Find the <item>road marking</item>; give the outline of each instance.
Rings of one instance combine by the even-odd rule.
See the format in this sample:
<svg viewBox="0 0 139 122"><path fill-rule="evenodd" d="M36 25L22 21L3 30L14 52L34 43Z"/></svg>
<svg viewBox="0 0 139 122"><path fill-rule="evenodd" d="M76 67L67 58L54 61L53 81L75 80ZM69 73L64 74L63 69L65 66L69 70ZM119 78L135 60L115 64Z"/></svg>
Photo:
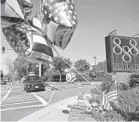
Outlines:
<svg viewBox="0 0 139 122"><path fill-rule="evenodd" d="M80 89L83 87L78 87Z"/></svg>
<svg viewBox="0 0 139 122"><path fill-rule="evenodd" d="M35 99L34 98L30 98L30 99L19 100L15 101L10 101L11 104L12 103L19 102L30 101L34 101ZM9 103L9 102L7 103L8 105Z"/></svg>
<svg viewBox="0 0 139 122"><path fill-rule="evenodd" d="M11 92L12 88L11 87L3 98L2 98L1 102L2 102L8 97Z"/></svg>
<svg viewBox="0 0 139 122"><path fill-rule="evenodd" d="M43 105L44 106L48 105L48 102L43 99L43 98L39 96L35 93L32 93Z"/></svg>
<svg viewBox="0 0 139 122"><path fill-rule="evenodd" d="M14 103L9 104L11 103L7 104L5 104L1 105L1 107L13 105L17 105L27 103L37 103L39 101L32 101L28 102L29 101L26 102Z"/></svg>
<svg viewBox="0 0 139 122"><path fill-rule="evenodd" d="M51 103L54 96L55 91L53 91L51 95L48 103L50 104Z"/></svg>
<svg viewBox="0 0 139 122"><path fill-rule="evenodd" d="M18 109L22 109L35 107L44 107L44 105L40 104L42 105L37 105L27 106L17 107L13 108L1 109L0 110L1 112L4 111L14 110Z"/></svg>

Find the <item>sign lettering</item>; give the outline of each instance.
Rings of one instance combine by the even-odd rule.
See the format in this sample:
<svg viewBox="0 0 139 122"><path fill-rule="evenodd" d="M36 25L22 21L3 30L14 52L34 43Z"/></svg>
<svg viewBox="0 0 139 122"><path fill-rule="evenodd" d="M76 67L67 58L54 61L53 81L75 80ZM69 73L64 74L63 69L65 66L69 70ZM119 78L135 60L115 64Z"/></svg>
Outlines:
<svg viewBox="0 0 139 122"><path fill-rule="evenodd" d="M107 63L108 72L114 72L112 71L116 72L120 71L124 72L139 71L139 39L137 38L128 37L118 36L110 35L105 38L106 49L106 53Z"/></svg>

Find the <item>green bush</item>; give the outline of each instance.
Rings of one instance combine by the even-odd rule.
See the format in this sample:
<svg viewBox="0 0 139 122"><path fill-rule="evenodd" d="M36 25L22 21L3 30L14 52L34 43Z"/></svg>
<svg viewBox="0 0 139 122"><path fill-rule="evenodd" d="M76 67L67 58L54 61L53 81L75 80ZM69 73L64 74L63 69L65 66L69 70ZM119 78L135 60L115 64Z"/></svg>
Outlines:
<svg viewBox="0 0 139 122"><path fill-rule="evenodd" d="M114 106L116 105L112 104L114 110L121 114L121 116L125 119L123 120L130 121L139 121L139 108L138 110L139 106L139 87L125 91L120 91L118 95L118 98L119 106Z"/></svg>
<svg viewBox="0 0 139 122"><path fill-rule="evenodd" d="M139 86L139 74L132 74L129 79L129 84L130 88L136 88L134 87Z"/></svg>
<svg viewBox="0 0 139 122"><path fill-rule="evenodd" d="M86 75L82 74L82 76L76 73L76 81L86 81L83 77L85 77L87 80L92 81L92 78L89 76L89 74L86 74ZM84 76L82 77L82 76Z"/></svg>
<svg viewBox="0 0 139 122"><path fill-rule="evenodd" d="M124 121L124 119L120 114L115 111L109 110L111 111L98 111L94 109L93 108L92 115L95 119L95 120L100 121Z"/></svg>
<svg viewBox="0 0 139 122"><path fill-rule="evenodd" d="M108 88L108 87L110 84L110 82L106 81L102 82L102 84L100 86L101 91L103 91Z"/></svg>
<svg viewBox="0 0 139 122"><path fill-rule="evenodd" d="M129 89L129 85L125 83L120 83L118 86L118 90L128 90Z"/></svg>
<svg viewBox="0 0 139 122"><path fill-rule="evenodd" d="M100 112L100 111L93 110L92 112L92 116L98 121L139 121L139 86L135 88L130 89L128 85L123 83L122 85L121 83L119 87L118 85L119 90L118 91L118 106L113 103L111 103L111 105L113 109L114 110L106 111L108 110L104 111ZM101 89L104 90L109 84L110 83L106 82L101 84ZM101 94L100 97L102 98ZM93 91L92 91L93 93L95 92ZM94 99L93 101L95 101Z"/></svg>

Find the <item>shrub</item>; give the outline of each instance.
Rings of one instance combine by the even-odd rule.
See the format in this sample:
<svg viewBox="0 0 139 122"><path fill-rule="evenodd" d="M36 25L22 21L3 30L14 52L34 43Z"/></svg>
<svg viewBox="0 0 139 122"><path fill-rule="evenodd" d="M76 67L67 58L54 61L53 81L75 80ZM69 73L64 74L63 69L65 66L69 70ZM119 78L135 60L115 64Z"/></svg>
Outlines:
<svg viewBox="0 0 139 122"><path fill-rule="evenodd" d="M129 79L129 84L130 88L136 88L134 87L139 86L139 74L132 74Z"/></svg>
<svg viewBox="0 0 139 122"><path fill-rule="evenodd" d="M93 108L92 115L97 121L123 121L124 119L120 114L115 111L109 110L111 111L105 111L101 112L103 111L98 111L94 109Z"/></svg>
<svg viewBox="0 0 139 122"><path fill-rule="evenodd" d="M120 83L118 86L118 90L128 90L129 89L129 85L124 83Z"/></svg>
<svg viewBox="0 0 139 122"><path fill-rule="evenodd" d="M76 81L84 81L86 80L82 77L83 75L87 80L92 81L92 79L89 75L89 74L84 75L83 73L81 77L81 75L80 75L76 73Z"/></svg>
<svg viewBox="0 0 139 122"><path fill-rule="evenodd" d="M120 93L118 94L119 108L118 106L114 106L114 103L113 106L114 110L121 114L126 121L139 121L139 109L138 111L139 105L139 90L138 90L139 89L138 87L136 88L125 91L118 92Z"/></svg>
<svg viewBox="0 0 139 122"><path fill-rule="evenodd" d="M107 110L102 112L94 110L92 111L92 115L96 120L101 121L139 121L139 86L135 88L129 89L129 86L126 84L120 84L119 89L120 89L118 93L118 101L119 105L118 106L113 103L111 103L111 107L112 105L113 110L107 111ZM105 89L109 83L103 83L101 84L102 89ZM98 100L96 98L96 100L92 99L94 101ZM102 97L101 95L98 96ZM93 92L94 94L94 91Z"/></svg>
<svg viewBox="0 0 139 122"><path fill-rule="evenodd" d="M108 87L110 84L110 82L106 81L102 82L102 84L100 86L101 91L103 91L108 88Z"/></svg>

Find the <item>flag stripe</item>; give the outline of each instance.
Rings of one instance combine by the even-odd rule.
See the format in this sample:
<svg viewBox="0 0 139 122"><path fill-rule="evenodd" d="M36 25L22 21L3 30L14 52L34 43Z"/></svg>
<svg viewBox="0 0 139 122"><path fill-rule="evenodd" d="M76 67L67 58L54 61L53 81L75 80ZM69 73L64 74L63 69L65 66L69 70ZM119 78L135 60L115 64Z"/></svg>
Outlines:
<svg viewBox="0 0 139 122"><path fill-rule="evenodd" d="M115 91L110 92L105 95L107 97L112 94L117 93L116 89Z"/></svg>
<svg viewBox="0 0 139 122"><path fill-rule="evenodd" d="M52 59L51 56L46 55L48 54L39 53L41 52L32 51L31 55L30 56L36 59L43 61L50 61L51 63Z"/></svg>
<svg viewBox="0 0 139 122"><path fill-rule="evenodd" d="M108 100L118 95L116 94L114 94L108 97L105 98Z"/></svg>
<svg viewBox="0 0 139 122"><path fill-rule="evenodd" d="M53 53L51 48L43 44L35 42L33 45L32 51L40 52L48 55L49 56L53 57Z"/></svg>
<svg viewBox="0 0 139 122"><path fill-rule="evenodd" d="M74 77L73 79L72 77L71 83L75 81L76 79L76 77Z"/></svg>
<svg viewBox="0 0 139 122"><path fill-rule="evenodd" d="M114 97L114 95L112 98L108 99L108 102L113 102L111 101L116 102L117 100L117 96Z"/></svg>
<svg viewBox="0 0 139 122"><path fill-rule="evenodd" d="M118 101L117 97L118 99L117 95L118 93L117 92L116 84L115 81L116 83L116 79L113 83L113 80L111 84L103 93L102 104L104 107L104 109L108 110L112 110L112 108L110 104L110 102L114 102L114 103L118 102Z"/></svg>

